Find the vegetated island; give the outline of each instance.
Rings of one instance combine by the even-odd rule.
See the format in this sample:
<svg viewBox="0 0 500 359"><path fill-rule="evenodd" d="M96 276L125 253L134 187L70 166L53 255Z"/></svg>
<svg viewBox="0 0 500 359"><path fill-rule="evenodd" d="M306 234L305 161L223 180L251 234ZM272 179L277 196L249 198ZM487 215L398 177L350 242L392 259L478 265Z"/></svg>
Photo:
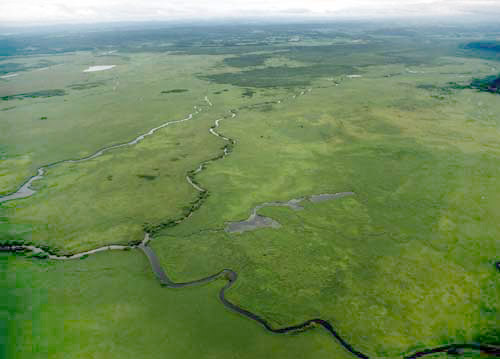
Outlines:
<svg viewBox="0 0 500 359"><path fill-rule="evenodd" d="M174 89L170 90L165 90L161 91L162 94L179 93L187 92L189 90L187 89Z"/></svg>

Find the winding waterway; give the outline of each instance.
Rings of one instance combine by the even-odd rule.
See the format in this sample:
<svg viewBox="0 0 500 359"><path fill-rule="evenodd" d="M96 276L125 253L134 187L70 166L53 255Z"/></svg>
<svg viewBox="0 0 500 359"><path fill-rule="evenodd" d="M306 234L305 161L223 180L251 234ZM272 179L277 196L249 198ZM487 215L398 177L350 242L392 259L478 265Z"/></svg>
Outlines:
<svg viewBox="0 0 500 359"><path fill-rule="evenodd" d="M203 110L195 106L196 111L190 114L184 119L165 122L161 125L156 127L128 142L112 145L105 147L90 155L79 159L62 160L51 163L38 168L36 174L30 178L14 192L4 196L0 196L0 203L32 196L36 191L31 188L33 182L38 180L44 177L46 170L60 164L67 163L78 163L94 159L111 150L134 145L142 141L145 137L153 135L157 131L170 125L191 120L194 116Z"/></svg>
<svg viewBox="0 0 500 359"><path fill-rule="evenodd" d="M37 255L53 260L70 260L109 250L118 250L139 249L145 254L149 261L152 270L162 286L169 288L180 288L201 285L220 279L224 279L228 282L219 290L219 299L225 307L237 313L262 325L267 331L281 334L307 330L320 326L330 333L346 350L355 356L362 359L368 359L369 356L357 350L342 338L329 321L319 318L314 318L296 325L278 328L274 328L262 317L231 302L225 297L226 291L230 289L238 277L237 273L230 269L224 269L212 275L189 282L173 282L167 275L153 249L148 245L151 239L150 234L146 232L143 239L139 245L108 245L91 250L67 256L59 256L43 249L32 245L22 245L0 246L0 251L16 252L21 251L30 251ZM0 203L16 199L28 197L36 192L30 187L33 182L43 177L46 169L62 163L76 163L93 159L112 149L133 145L160 129L172 124L191 120L194 114L200 113L201 109L195 105L195 112L182 120L170 121L152 129L129 142L106 147L87 157L75 160L65 160L56 162L37 168L37 174L24 183L17 191L9 195L0 197ZM491 355L500 356L500 347L476 343L451 344L435 348L427 349L403 357L407 359L414 359L428 355L442 352L453 354L465 349L475 349ZM306 199L312 202L319 202L354 195L354 192L339 192L341 193L312 195L283 202L267 202L254 207L248 220L258 218L257 212L262 208L270 206L284 206L296 210L302 209L300 203ZM222 155L203 162L190 174L186 175L186 179L198 192L207 192L204 188L195 183L193 176L202 171L207 163L223 158L229 154L229 146L225 146ZM236 141L222 135L216 131L223 118L219 118L209 130L210 133L234 145ZM178 224L191 216L194 209L188 215L175 222ZM297 96L305 95L305 90L297 95L293 95L294 100ZM206 96L205 101L209 106L213 105ZM496 262L494 266L500 270L500 262ZM231 119L237 115L231 110ZM279 104L285 100L278 100Z"/></svg>
<svg viewBox="0 0 500 359"><path fill-rule="evenodd" d="M227 300L225 296L226 291L232 286L237 279L237 273L230 269L224 269L212 275L194 281L177 283L172 281L167 275L163 269L155 253L150 246L140 243L139 247L147 257L150 263L152 270L162 285L168 288L180 288L204 284L222 278L228 281L219 291L219 298L225 307L261 324L267 330L274 333L288 333L307 329L311 328L315 325L319 325L326 329L332 335L333 335L344 348L359 358L368 359L368 356L356 350L340 336L329 322L318 318L308 320L300 324L281 328L274 328L263 318L258 315L236 305Z"/></svg>
<svg viewBox="0 0 500 359"><path fill-rule="evenodd" d="M219 299L225 307L241 315L258 323L268 331L274 333L282 334L307 330L319 326L327 331L349 352L355 356L362 359L369 359L369 356L357 350L340 336L338 332L329 321L319 318L315 318L307 320L299 324L285 327L277 328L272 327L264 318L237 305L229 301L225 296L227 290L229 290L236 281L238 277L237 273L230 269L224 269L212 275L188 282L175 282L170 279L161 265L159 260L154 251L149 245L150 238L147 232L142 242L136 246L107 246L70 256L57 256L46 252L42 249L32 246L22 246L0 247L0 250L17 251L25 249L30 250L36 253L45 253L49 259L58 260L68 260L80 258L87 255L109 250L140 249L146 256L149 261L152 271L162 286L169 288L181 288L202 285L220 279L228 280L227 282L219 291ZM455 354L460 353L464 349L472 349L480 351L490 355L500 356L500 347L491 345L476 343L467 343L463 344L451 344L416 352L410 355L404 356L404 359L416 359L424 356L444 352L442 353Z"/></svg>

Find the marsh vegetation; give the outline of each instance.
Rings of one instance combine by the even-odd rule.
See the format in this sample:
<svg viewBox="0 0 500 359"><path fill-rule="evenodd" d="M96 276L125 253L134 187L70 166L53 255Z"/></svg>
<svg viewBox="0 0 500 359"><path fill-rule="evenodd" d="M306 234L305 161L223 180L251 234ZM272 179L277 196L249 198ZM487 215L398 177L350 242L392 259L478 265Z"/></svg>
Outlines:
<svg viewBox="0 0 500 359"><path fill-rule="evenodd" d="M78 260L60 261L30 258L24 253L0 254L7 309L0 313L0 335L7 339L4 351L13 358L56 357L62 352L77 357L114 358L142 357L223 358L348 358L352 355L322 330L309 330L297 335L275 336L223 307L216 298L221 282L187 290L161 289L141 252L126 246L142 242L145 232L152 236L151 246L174 282L191 281L231 268L239 277L225 294L230 302L259 316L275 327L287 327L318 317L330 322L349 344L371 357L396 358L454 343L498 344L500 229L500 168L498 74L497 27L395 27L385 24L226 25L95 32L58 36L14 35L7 42L0 38L0 74L22 73L0 81L0 195L12 194L42 167L46 172L30 184L30 196L0 203L0 247L32 245L52 253L69 255L115 244L130 250L103 251ZM292 198L310 198L299 206L267 206L254 210L263 203L286 203ZM116 63L112 71L81 72L94 63ZM253 217L252 230L239 230ZM452 355L478 355L465 349Z"/></svg>

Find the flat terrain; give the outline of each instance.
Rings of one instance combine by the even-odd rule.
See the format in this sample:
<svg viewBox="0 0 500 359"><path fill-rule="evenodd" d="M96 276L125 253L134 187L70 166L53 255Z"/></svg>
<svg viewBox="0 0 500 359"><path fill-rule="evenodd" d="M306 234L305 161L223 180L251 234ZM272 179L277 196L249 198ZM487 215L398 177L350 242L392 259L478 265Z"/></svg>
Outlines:
<svg viewBox="0 0 500 359"><path fill-rule="evenodd" d="M499 295L493 263L500 249L494 233L498 233L500 220L494 209L499 202L497 181L499 164L497 139L499 134L488 113L464 118L463 113L472 113L483 100L491 113L499 113L499 102L470 91L437 100L418 88L407 88L412 77L384 78L381 69L360 79L345 80L338 86L312 90L293 103L277 105L273 111L260 114L241 112L237 121L223 123L221 130L239 143L234 154L200 175L200 180L212 193L203 207L184 223L171 229L152 244L173 272L188 278L195 278L227 267L243 274L230 297L246 308L265 314L278 325L288 325L318 316L330 319L355 347L374 356L397 356L410 350L436 346L443 342L472 342L484 335L479 328L495 328L498 305L493 299ZM333 193L353 190L357 195L319 204L309 204L305 210L266 208L260 213L276 220L283 226L279 229L265 229L243 234L226 234L222 230L226 221L246 218L255 204L273 200L286 200L314 193ZM415 107L408 109L407 98L412 99ZM436 75L439 69L424 69ZM362 99L351 95L363 92ZM214 221L214 212L220 220Z"/></svg>
<svg viewBox="0 0 500 359"><path fill-rule="evenodd" d="M8 97L0 102L1 117L0 130L2 137L0 152L5 158L0 164L0 193L5 194L11 192L40 166L62 160L82 158L91 154L103 147L132 140L138 135L169 120L182 119L193 111L193 106L201 103L208 85L194 78L188 70L206 68L215 63L216 59L198 57L174 56L150 56L146 54L105 56L86 53L77 53L48 57L54 64L43 71L37 70L21 72L19 76L0 82L0 97ZM116 62L116 67L110 70L87 73L83 72L90 64ZM45 97L11 98L14 95L46 90L60 90L58 97L50 93ZM178 94L163 94L162 91L173 89L181 86L188 87L190 91ZM44 61L46 57L38 57L25 60L35 64Z"/></svg>
<svg viewBox="0 0 500 359"><path fill-rule="evenodd" d="M167 290L158 285L143 255L135 251L129 252L98 254L83 260L61 263L28 260L18 257L0 255L0 267L3 273L0 284L8 288L6 306L8 317L1 311L2 329L2 355L6 358L110 358L165 357L200 358L220 357L251 358L268 356L306 358L312 355L316 358L330 358L333 352L339 358L349 358L348 354L328 336L321 332L311 332L296 336L282 336L269 334L250 321L228 311L218 302L217 293L220 282L201 287L184 290Z"/></svg>
<svg viewBox="0 0 500 359"><path fill-rule="evenodd" d="M129 31L122 37L86 35L81 38L17 37L0 62L0 194L12 193L40 167L70 159L83 159L111 145L128 142L167 122L188 119L164 127L133 144L112 149L88 160L54 164L31 186L36 192L27 198L0 203L0 244L33 245L59 255L73 254L113 244L137 244L147 232L161 264L175 282L195 280L228 268L238 273L238 279L225 295L231 302L264 318L275 327L288 327L316 317L329 321L347 343L369 357L402 358L418 351L450 344L498 345L500 341L499 273L494 264L500 260L500 121L500 96L490 89L500 70L500 60L493 47L477 46L500 33L495 27L486 35L475 28L389 29L380 25L267 25L254 32L245 27ZM6 308L0 312L0 329L6 333L0 349L9 357L49 358L76 357L291 358L354 357L322 328L282 335L269 333L257 323L230 311L217 298L223 279L204 286L182 289L161 288L144 255L137 248L124 251L108 251L69 261L30 258L30 254L3 254L0 258L2 287L6 286ZM346 192L354 194L316 202L304 200L298 205L264 207L257 212L276 225L238 233L227 232L228 223L246 220L257 205ZM32 40L40 48L29 56L23 51ZM104 71L84 72L88 67L117 65ZM462 357L478 356L478 352L465 352Z"/></svg>

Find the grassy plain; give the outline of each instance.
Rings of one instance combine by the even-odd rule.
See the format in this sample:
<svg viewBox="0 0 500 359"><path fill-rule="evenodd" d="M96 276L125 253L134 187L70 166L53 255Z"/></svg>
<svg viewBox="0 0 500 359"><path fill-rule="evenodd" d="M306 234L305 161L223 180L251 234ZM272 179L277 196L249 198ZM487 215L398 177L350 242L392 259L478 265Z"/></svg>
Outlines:
<svg viewBox="0 0 500 359"><path fill-rule="evenodd" d="M18 76L0 81L0 97L49 90L64 90L66 95L47 98L31 98L0 100L0 154L2 158L0 165L0 195L14 191L22 182L35 173L37 167L65 159L85 157L108 145L130 141L140 134L169 120L182 119L192 112L194 104L200 104L207 92L208 84L193 77L193 70L206 71L217 62L217 57L196 57L162 54L150 54L102 55L90 53L77 53L42 57L29 57L23 61L35 64L43 60L55 63L42 71L38 69L22 72ZM114 69L87 73L83 72L89 65L116 64ZM190 90L182 93L161 93L178 88L186 88ZM41 122L40 117L48 117ZM15 61L10 59L3 62Z"/></svg>
<svg viewBox="0 0 500 359"><path fill-rule="evenodd" d="M0 254L1 282L2 288L7 288L0 313L0 355L5 358L53 359L58 358L181 358L260 358L272 356L282 358L331 358L332 353L338 358L349 358L347 354L325 334L320 330L300 335L275 335L267 333L254 323L228 311L217 301L217 292L224 283L219 281L206 286L181 290L172 290L160 287L154 276L144 255L138 251L126 251L100 254L81 260L62 262L31 260L23 257Z"/></svg>
<svg viewBox="0 0 500 359"><path fill-rule="evenodd" d="M37 192L33 197L3 203L3 239L14 239L50 247L52 251L63 254L76 253L108 244L119 244L136 242L142 239L144 226L157 226L187 215L198 198L199 192L186 181L186 174L197 168L200 163L221 155L226 142L207 131L218 118L230 117L230 110L240 107L268 101L271 94L275 96L287 91L271 90L249 98L242 95L245 90L208 85L203 88L213 107L202 98L193 103L203 112L196 114L194 108L190 109L194 116L192 120L170 125L147 137L136 145L113 149L92 160L78 163L63 163L47 170L47 176L32 183ZM163 96L178 96L178 93L170 93ZM187 118L185 114L172 120ZM165 117L163 121L171 120Z"/></svg>
<svg viewBox="0 0 500 359"><path fill-rule="evenodd" d="M112 56L85 52L28 58L28 70L0 84L0 97L44 91L50 78L52 89L65 89L67 95L47 98L11 98L1 103L2 178L0 191L9 192L40 165L60 159L83 157L108 144L126 141L168 119L181 119L208 96L214 106L191 121L168 127L133 147L112 151L92 161L54 167L35 185L39 191L33 197L2 204L1 238L25 239L68 254L108 243L128 242L141 239L143 223L158 224L184 213L198 194L183 178L201 162L221 153L223 142L207 132L213 121L236 109L237 117L221 121L219 131L237 141L231 155L210 164L195 179L210 192L206 201L188 220L157 235L152 244L173 280L196 279L229 267L240 274L227 298L281 327L319 316L330 321L351 345L372 357L396 358L414 351L450 343L476 342L499 343L499 277L492 264L499 259L500 147L498 143L500 103L496 94L453 88L451 82L466 86L474 79L496 74L499 64L492 56L474 56L458 47L460 41L440 39L435 30L421 38L409 32L388 29L353 32L350 36L307 29L297 42L297 30L287 28L272 32L273 37L240 29L221 44L222 33L208 33L153 48L150 42ZM36 351L55 358L69 352L74 357L133 357L171 354L175 357L344 357L347 353L321 330L290 336L271 336L255 323L228 312L215 298L221 283L173 292L158 287L144 258L133 251L125 253L105 253L80 261L61 263L31 261L18 257L8 257L5 277L9 288L18 279L20 291L9 291L7 302L19 301L12 324L25 340L9 343L6 349L31 358ZM280 222L283 227L236 234L223 232L226 222L246 219L254 205L315 194L354 191L355 196L317 204L306 203L303 211L270 207L260 212ZM118 64L110 71L82 74L84 67L102 64ZM53 63L41 78L33 68L48 61ZM31 292L34 305L22 301Z"/></svg>
<svg viewBox="0 0 500 359"><path fill-rule="evenodd" d="M490 64L474 60L443 59L442 64L412 68L393 66L366 68L361 78L337 78L316 83L311 93L274 105L270 111L240 111L236 119L222 124L221 131L238 141L233 154L198 177L211 194L205 205L182 225L168 230L152 243L175 278L192 279L229 267L240 273L240 280L229 297L244 307L263 315L279 327L319 316L330 320L352 345L374 357L399 357L412 351L454 342L498 342L498 288L495 284L497 274L493 265L500 252L495 234L500 230L497 210L500 190L497 179L500 174L497 114L500 110L496 96L467 90L444 93L418 88L419 83L444 87L449 80L472 72L482 74L491 71ZM226 222L245 219L255 205L267 201L286 200L316 193L332 193L353 190L357 196L325 204L309 205L305 211L296 212L286 209L266 209L261 211L284 225L280 230L267 229L239 235L222 232Z"/></svg>
<svg viewBox="0 0 500 359"><path fill-rule="evenodd" d="M206 111L194 116L192 120L167 126L136 145L112 150L92 160L79 163L64 163L49 170L44 178L35 182L34 187L39 191L33 197L5 203L4 208L11 228L15 231L17 225L22 227L31 226L26 239L38 245L46 245L61 253L74 253L95 248L107 244L128 243L142 240L144 224L156 225L186 215L190 208L190 203L197 200L198 193L185 179L186 174L204 160L217 156L221 151L222 141L214 138L206 129L213 124L213 113ZM203 148L203 151L192 151L193 148Z"/></svg>

